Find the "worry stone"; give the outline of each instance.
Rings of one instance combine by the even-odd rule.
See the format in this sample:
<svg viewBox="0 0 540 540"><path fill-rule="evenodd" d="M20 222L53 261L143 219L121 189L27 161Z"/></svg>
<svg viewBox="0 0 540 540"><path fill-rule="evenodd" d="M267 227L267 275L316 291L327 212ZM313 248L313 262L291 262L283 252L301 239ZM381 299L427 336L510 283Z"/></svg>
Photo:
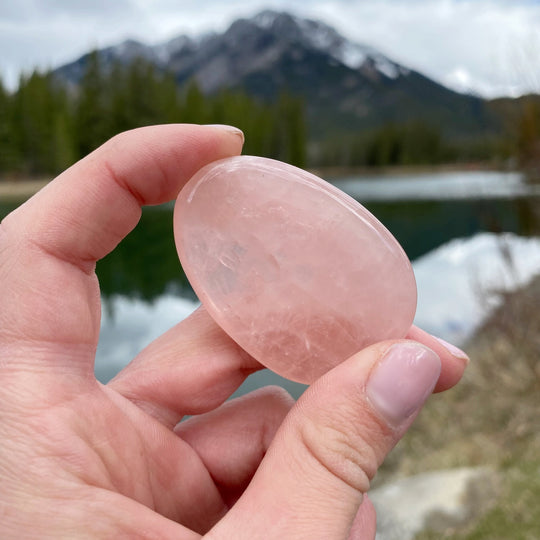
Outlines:
<svg viewBox="0 0 540 540"><path fill-rule="evenodd" d="M416 307L416 285L411 265L401 246L384 226L359 203L329 183L303 170L275 160L249 156L238 156L217 161L208 165L195 174L181 191L176 203L174 219L175 238L181 264L196 294L216 323L240 346L263 365L284 377L298 382L309 383L366 346L385 339L404 337L412 324Z"/></svg>

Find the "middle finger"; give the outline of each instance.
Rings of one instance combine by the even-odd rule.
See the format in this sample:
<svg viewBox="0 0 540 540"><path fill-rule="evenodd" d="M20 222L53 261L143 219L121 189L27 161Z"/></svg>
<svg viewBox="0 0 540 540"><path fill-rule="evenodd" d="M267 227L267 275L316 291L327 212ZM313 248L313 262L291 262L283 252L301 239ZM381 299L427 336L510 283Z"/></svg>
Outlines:
<svg viewBox="0 0 540 540"><path fill-rule="evenodd" d="M270 386L261 388L241 397L229 401L220 407L206 414L190 418L176 426L175 431L177 435L194 449L213 479L225 503L231 507L242 494L258 467L284 418L294 404L292 397L283 388Z"/></svg>
<svg viewBox="0 0 540 540"><path fill-rule="evenodd" d="M151 343L125 368L108 385L127 398L136 403L163 423L171 428L179 422L184 415L194 415L204 413L214 409L226 400L241 384L252 373L264 367L241 348L216 324L203 307L199 307L194 313Z"/></svg>

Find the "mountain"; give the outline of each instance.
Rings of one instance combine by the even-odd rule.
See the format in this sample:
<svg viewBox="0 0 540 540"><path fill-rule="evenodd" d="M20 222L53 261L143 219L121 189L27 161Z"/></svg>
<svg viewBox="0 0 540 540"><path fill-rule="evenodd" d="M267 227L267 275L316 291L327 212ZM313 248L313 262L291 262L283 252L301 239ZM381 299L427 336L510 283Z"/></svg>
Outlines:
<svg viewBox="0 0 540 540"><path fill-rule="evenodd" d="M460 139L486 134L498 128L497 120L481 98L452 91L425 76L390 59L373 48L346 39L333 28L321 22L305 19L281 12L264 11L250 19L238 19L222 34L210 34L196 38L181 36L162 44L151 46L132 40L98 51L105 66L114 61L128 63L140 56L173 73L179 84L195 79L204 93L211 94L223 89L239 89L264 100L271 100L284 90L304 98L312 138L325 138L328 133L357 131L392 123L402 123L419 120L438 126L446 136ZM81 77L88 59L87 55L56 70L55 75L75 85Z"/></svg>

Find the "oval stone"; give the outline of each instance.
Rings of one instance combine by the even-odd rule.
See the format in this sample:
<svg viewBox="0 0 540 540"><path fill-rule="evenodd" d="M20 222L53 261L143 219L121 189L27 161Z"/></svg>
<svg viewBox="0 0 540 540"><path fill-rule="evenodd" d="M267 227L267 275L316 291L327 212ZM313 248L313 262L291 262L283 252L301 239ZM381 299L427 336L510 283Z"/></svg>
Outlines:
<svg viewBox="0 0 540 540"><path fill-rule="evenodd" d="M174 226L177 249L184 270L199 299L219 326L246 351L265 366L290 380L309 383L362 348L381 340L404 337L412 324L416 307L416 285L411 265L402 248L388 230L369 212L355 200L325 181L303 170L278 161L253 156L238 156L217 161L200 170L180 192L175 209Z"/></svg>

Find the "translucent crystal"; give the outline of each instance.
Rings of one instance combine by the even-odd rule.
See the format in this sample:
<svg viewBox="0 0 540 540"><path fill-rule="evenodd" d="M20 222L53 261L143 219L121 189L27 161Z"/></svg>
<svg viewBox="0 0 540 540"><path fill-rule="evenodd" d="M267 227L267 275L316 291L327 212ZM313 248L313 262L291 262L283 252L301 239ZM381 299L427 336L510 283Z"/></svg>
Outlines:
<svg viewBox="0 0 540 540"><path fill-rule="evenodd" d="M412 323L416 307L416 285L410 262L399 244L386 228L360 204L327 182L305 171L278 161L250 156L239 156L214 162L198 172L181 191L175 207L174 228L179 257L188 278L199 298L215 321L246 351L271 370L292 380L309 383L362 348L381 340L404 337Z"/></svg>

